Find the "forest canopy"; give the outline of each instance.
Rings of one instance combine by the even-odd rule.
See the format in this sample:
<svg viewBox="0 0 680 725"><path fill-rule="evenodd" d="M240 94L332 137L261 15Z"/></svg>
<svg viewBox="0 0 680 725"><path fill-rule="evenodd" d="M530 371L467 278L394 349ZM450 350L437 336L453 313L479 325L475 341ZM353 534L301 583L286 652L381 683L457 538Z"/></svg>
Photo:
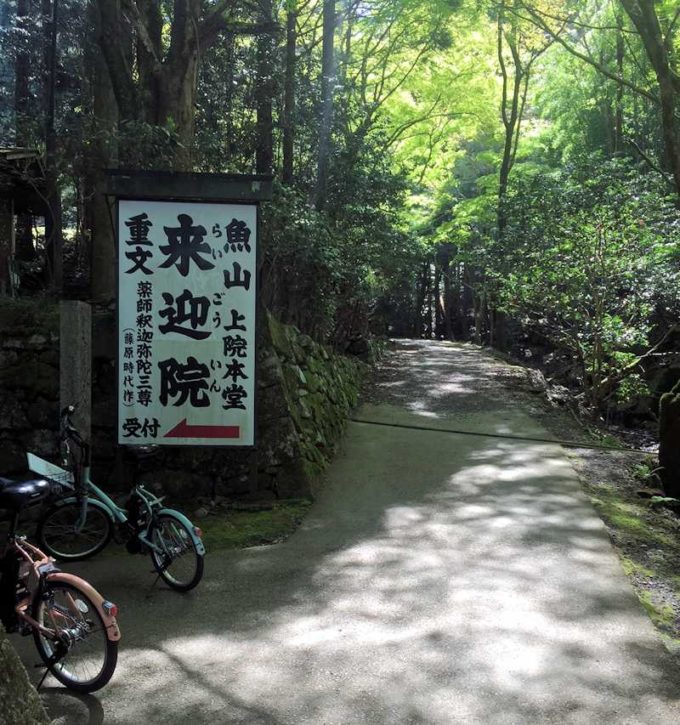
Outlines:
<svg viewBox="0 0 680 725"><path fill-rule="evenodd" d="M285 321L343 350L355 340L375 334L435 337L493 345L542 367L550 378L575 390L584 409L611 417L655 425L659 399L680 381L679 347L680 167L680 7L676 0L5 0L0 11L0 147L37 149L41 160L19 170L41 192L44 210L17 215L17 294L46 291L108 303L114 298L115 248L103 170L112 168L272 174L276 197L264 210L261 288L265 305Z"/></svg>

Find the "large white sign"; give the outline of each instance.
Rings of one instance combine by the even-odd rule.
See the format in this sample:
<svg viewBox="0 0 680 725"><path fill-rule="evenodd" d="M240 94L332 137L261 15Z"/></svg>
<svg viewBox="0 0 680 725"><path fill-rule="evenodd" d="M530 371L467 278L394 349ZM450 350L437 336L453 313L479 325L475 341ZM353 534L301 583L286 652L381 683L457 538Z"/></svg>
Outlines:
<svg viewBox="0 0 680 725"><path fill-rule="evenodd" d="M254 445L256 266L257 209L256 205L162 201L119 200L118 211L119 284L118 439L120 444L215 445Z"/></svg>

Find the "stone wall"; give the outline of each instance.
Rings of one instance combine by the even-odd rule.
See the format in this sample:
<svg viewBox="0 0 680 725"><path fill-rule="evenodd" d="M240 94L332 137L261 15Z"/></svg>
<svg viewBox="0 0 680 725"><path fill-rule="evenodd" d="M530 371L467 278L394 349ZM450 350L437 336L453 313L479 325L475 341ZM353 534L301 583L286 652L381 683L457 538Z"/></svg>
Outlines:
<svg viewBox="0 0 680 725"><path fill-rule="evenodd" d="M54 456L57 452L57 438L59 403L59 374L58 315L53 305L23 304L14 302L7 304L0 303L0 476L25 471L25 451L31 451L42 456Z"/></svg>
<svg viewBox="0 0 680 725"><path fill-rule="evenodd" d="M364 364L353 358L336 355L293 328L281 324L268 314L263 316L258 364L257 453L223 448L163 448L151 464L153 469L141 476L175 498L216 497L298 497L311 495L318 477L338 446L350 408L356 404ZM29 305L18 315L8 312L17 305L10 302L0 316L0 475L23 471L26 449L51 459L57 455L58 397L58 316L45 306L31 318ZM123 491L129 487L130 472L115 444L116 399L115 352L115 318L110 312L93 314L93 410L92 415L93 479Z"/></svg>

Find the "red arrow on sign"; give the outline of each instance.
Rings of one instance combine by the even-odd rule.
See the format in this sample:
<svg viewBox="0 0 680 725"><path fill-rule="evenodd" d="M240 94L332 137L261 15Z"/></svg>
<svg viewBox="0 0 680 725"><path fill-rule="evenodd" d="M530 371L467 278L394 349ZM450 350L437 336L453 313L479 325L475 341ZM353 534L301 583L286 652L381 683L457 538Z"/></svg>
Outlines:
<svg viewBox="0 0 680 725"><path fill-rule="evenodd" d="M227 438L232 439L240 437L240 426L191 425L187 424L186 417L163 436L167 438L194 438L217 439L223 439Z"/></svg>

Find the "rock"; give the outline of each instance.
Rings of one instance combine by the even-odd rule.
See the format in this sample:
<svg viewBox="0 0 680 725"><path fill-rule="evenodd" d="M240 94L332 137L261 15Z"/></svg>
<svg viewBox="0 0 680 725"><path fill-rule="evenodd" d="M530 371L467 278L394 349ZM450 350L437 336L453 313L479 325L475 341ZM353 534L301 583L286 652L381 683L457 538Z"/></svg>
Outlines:
<svg viewBox="0 0 680 725"><path fill-rule="evenodd" d="M47 725L50 721L45 711L38 694L30 682L27 674L16 652L7 638L3 627L0 623L0 671L2 675L0 679L0 707L2 711L2 725Z"/></svg>
<svg viewBox="0 0 680 725"><path fill-rule="evenodd" d="M202 519L206 518L209 514L209 509L204 506L200 507L194 511L194 518L197 519Z"/></svg>
<svg viewBox="0 0 680 725"><path fill-rule="evenodd" d="M536 393L542 393L547 390L548 384L543 374L540 370L532 369L526 369L525 371L527 380L526 381L526 388L529 392Z"/></svg>
<svg viewBox="0 0 680 725"><path fill-rule="evenodd" d="M547 396L551 403L558 405L566 405L571 399L571 394L568 388L560 385L551 385L546 392Z"/></svg>

